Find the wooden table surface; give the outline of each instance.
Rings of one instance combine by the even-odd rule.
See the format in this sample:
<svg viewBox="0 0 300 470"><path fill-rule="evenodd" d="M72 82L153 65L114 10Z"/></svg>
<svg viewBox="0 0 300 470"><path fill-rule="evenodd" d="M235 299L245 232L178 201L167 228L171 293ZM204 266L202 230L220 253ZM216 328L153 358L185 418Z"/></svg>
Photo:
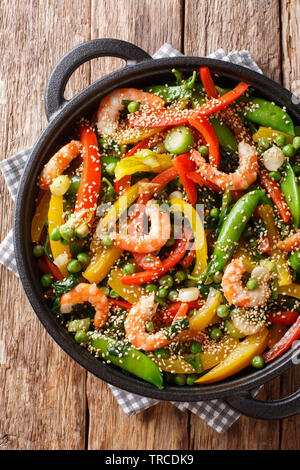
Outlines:
<svg viewBox="0 0 300 470"><path fill-rule="evenodd" d="M53 67L63 54L79 43L99 37L114 37L131 41L152 54L166 41L187 55L206 55L221 47L228 51L235 49L248 49L265 74L289 88L294 87L300 92L300 0L74 0L1 0L0 5L0 158L4 159L32 145L46 124L43 98L46 81ZM266 422L243 417L221 436L199 418L188 412L182 413L167 403L162 403L128 420L112 396L106 384L88 373L65 354L50 337L39 322L27 301L20 281L1 265L1 302L0 339L4 344L5 353L0 369L1 394L0 399L0 449L267 449L300 449L300 417ZM82 66L70 79L66 96L70 97L90 83L122 65L122 60L108 59L94 60ZM266 385L259 397L269 399L283 397L300 387L299 370L295 369ZM1 176L1 241L12 226L13 203Z"/></svg>

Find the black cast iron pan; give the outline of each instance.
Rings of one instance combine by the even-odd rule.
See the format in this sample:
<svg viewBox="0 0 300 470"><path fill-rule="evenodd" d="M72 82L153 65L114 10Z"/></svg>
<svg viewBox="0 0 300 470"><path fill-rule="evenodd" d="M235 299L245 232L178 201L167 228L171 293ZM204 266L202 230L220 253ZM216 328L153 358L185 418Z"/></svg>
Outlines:
<svg viewBox="0 0 300 470"><path fill-rule="evenodd" d="M285 106L295 122L300 123L300 105L293 102L291 93L273 81L244 67L213 59L197 57L178 57L153 60L146 52L130 43L114 39L98 39L77 46L65 55L54 69L46 88L45 103L49 124L36 142L23 174L16 203L14 225L14 239L17 262L20 277L29 300L35 312L49 333L64 350L82 366L104 381L131 392L161 400L176 401L198 401L224 398L234 408L246 415L264 419L277 419L291 416L300 412L300 390L286 398L271 402L257 401L252 396L251 391L282 373L297 362L295 349L287 352L262 370L256 371L249 369L220 383L195 387L166 386L162 391L132 376L126 375L120 370L97 360L83 348L76 344L73 338L57 320L45 304L40 286L38 271L32 253L30 234L31 221L34 211L34 203L37 192L36 179L42 167L52 154L68 141L76 121L83 116L89 117L97 108L101 98L116 88L129 86L142 87L155 83L164 83L172 78L171 69L175 67L187 73L204 66L209 66L212 72L219 77L220 83L233 86L239 81L246 81L256 88L256 93L260 94L281 106ZM70 101L64 99L65 86L72 73L83 63L94 58L106 56L117 57L126 60L126 66L122 69L112 73L83 90Z"/></svg>

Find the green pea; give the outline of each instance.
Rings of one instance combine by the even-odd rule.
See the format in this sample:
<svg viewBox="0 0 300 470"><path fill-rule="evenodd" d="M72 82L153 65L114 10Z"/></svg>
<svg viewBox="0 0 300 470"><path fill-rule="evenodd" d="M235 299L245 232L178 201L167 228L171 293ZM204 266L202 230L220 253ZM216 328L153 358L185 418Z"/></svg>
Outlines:
<svg viewBox="0 0 300 470"><path fill-rule="evenodd" d="M259 369L263 368L265 363L263 357L261 355L257 355L253 357L251 362L253 367Z"/></svg>
<svg viewBox="0 0 300 470"><path fill-rule="evenodd" d="M217 327L213 327L211 331L210 332L210 338L213 340L217 340L221 338L222 334L222 333L221 329Z"/></svg>
<svg viewBox="0 0 300 470"><path fill-rule="evenodd" d="M221 304L223 305L219 305L216 311L218 317L223 319L228 317L229 313L229 309L227 305Z"/></svg>
<svg viewBox="0 0 300 470"><path fill-rule="evenodd" d="M152 321L147 321L149 322L146 322L145 328L146 332L150 333L154 331L154 326Z"/></svg>
<svg viewBox="0 0 300 470"><path fill-rule="evenodd" d="M300 174L300 165L294 165L293 168L293 170L296 176L299 176Z"/></svg>
<svg viewBox="0 0 300 470"><path fill-rule="evenodd" d="M213 218L217 218L219 215L219 209L215 207L213 208L212 208L210 212L210 216Z"/></svg>
<svg viewBox="0 0 300 470"><path fill-rule="evenodd" d="M251 291L252 290L256 289L258 286L258 281L256 279L250 278L247 283L246 285L247 289Z"/></svg>
<svg viewBox="0 0 300 470"><path fill-rule="evenodd" d="M208 156L209 151L207 146L203 145L198 148L198 152L203 156L205 157Z"/></svg>
<svg viewBox="0 0 300 470"><path fill-rule="evenodd" d="M288 157L293 157L295 153L295 149L292 144L288 144L284 146L282 150L283 154Z"/></svg>
<svg viewBox="0 0 300 470"><path fill-rule="evenodd" d="M77 260L73 259L68 263L67 268L70 273L77 273L81 271L82 270L82 266L80 262Z"/></svg>
<svg viewBox="0 0 300 470"><path fill-rule="evenodd" d="M102 245L107 248L113 245L113 241L109 235L106 235L102 237L101 243Z"/></svg>
<svg viewBox="0 0 300 470"><path fill-rule="evenodd" d="M277 136L274 141L277 146L282 147L285 145L286 145L286 136L282 134L281 134Z"/></svg>
<svg viewBox="0 0 300 470"><path fill-rule="evenodd" d="M52 276L49 274L45 274L41 276L41 280L42 286L46 288L50 286L52 282Z"/></svg>
<svg viewBox="0 0 300 470"><path fill-rule="evenodd" d="M158 287L154 284L147 284L145 288L146 291L150 293L152 292L156 292L158 291Z"/></svg>
<svg viewBox="0 0 300 470"><path fill-rule="evenodd" d="M103 293L104 295L109 296L110 289L106 286L99 286L99 288Z"/></svg>
<svg viewBox="0 0 300 470"><path fill-rule="evenodd" d="M85 343L88 341L88 337L87 333L83 330L80 330L76 332L75 337L75 341L80 344Z"/></svg>
<svg viewBox="0 0 300 470"><path fill-rule="evenodd" d="M77 255L77 259L83 266L87 266L90 262L90 257L87 253L83 252L81 252Z"/></svg>
<svg viewBox="0 0 300 470"><path fill-rule="evenodd" d="M159 358L163 359L167 359L169 356L169 354L167 350L163 348L159 348L154 351L154 354Z"/></svg>
<svg viewBox="0 0 300 470"><path fill-rule="evenodd" d="M295 272L300 273L300 250L297 250L289 256L289 262L292 268Z"/></svg>
<svg viewBox="0 0 300 470"><path fill-rule="evenodd" d="M106 173L112 176L115 174L116 162L112 162L108 164L107 164L105 168Z"/></svg>
<svg viewBox="0 0 300 470"><path fill-rule="evenodd" d="M61 240L61 235L59 227L55 227L57 228L54 228L50 236L50 239L53 241L57 241Z"/></svg>
<svg viewBox="0 0 300 470"><path fill-rule="evenodd" d="M162 298L161 299L165 298L168 294L168 289L164 287L162 287L158 290L157 294L158 298Z"/></svg>
<svg viewBox="0 0 300 470"><path fill-rule="evenodd" d="M135 269L135 265L131 263L126 263L128 264L125 264L123 268L123 272L128 275L132 274L133 272L134 274Z"/></svg>
<svg viewBox="0 0 300 470"><path fill-rule="evenodd" d="M165 246L170 247L171 247L175 244L175 240L174 237L170 237L168 241L166 242Z"/></svg>
<svg viewBox="0 0 300 470"><path fill-rule="evenodd" d="M161 286L172 287L173 285L173 279L171 275L164 275L159 279L159 283Z"/></svg>
<svg viewBox="0 0 300 470"><path fill-rule="evenodd" d="M132 101L128 104L127 108L129 112L130 113L134 113L139 110L140 104L140 103L136 101Z"/></svg>
<svg viewBox="0 0 300 470"><path fill-rule="evenodd" d="M119 296L119 295L115 290L111 289L109 295L111 298L117 299Z"/></svg>
<svg viewBox="0 0 300 470"><path fill-rule="evenodd" d="M192 354L196 354L202 351L202 347L201 344L195 341L193 341L190 346L190 350Z"/></svg>
<svg viewBox="0 0 300 470"><path fill-rule="evenodd" d="M181 386L185 385L186 381L186 376L183 374L176 374L174 378L174 383L179 386Z"/></svg>
<svg viewBox="0 0 300 470"><path fill-rule="evenodd" d="M265 150L269 148L271 143L270 143L269 139L265 137L260 137L262 138L259 138L258 142L258 146Z"/></svg>
<svg viewBox="0 0 300 470"><path fill-rule="evenodd" d="M269 173L269 177L276 181L280 181L281 177L281 173L278 171L273 171Z"/></svg>
<svg viewBox="0 0 300 470"><path fill-rule="evenodd" d="M194 384L198 377L196 374L189 374L186 379L186 384L190 386L194 385Z"/></svg>
<svg viewBox="0 0 300 470"><path fill-rule="evenodd" d="M176 126L169 131L166 137L164 142L166 150L171 153L178 154L182 154L188 152L194 144L194 138L192 132L187 127L183 126Z"/></svg>
<svg viewBox="0 0 300 470"><path fill-rule="evenodd" d="M299 136L295 136L297 137L294 137L293 142L293 146L297 151L300 147L300 138Z"/></svg>
<svg viewBox="0 0 300 470"><path fill-rule="evenodd" d="M168 299L172 302L176 302L178 296L178 292L175 290L171 290L168 294Z"/></svg>
<svg viewBox="0 0 300 470"><path fill-rule="evenodd" d="M73 195L77 194L78 191L80 186L81 178L82 177L75 175L73 175L69 177L71 181L71 183L68 189L67 193Z"/></svg>
<svg viewBox="0 0 300 470"><path fill-rule="evenodd" d="M73 237L74 239L74 230L66 225L62 226L61 226L60 230L60 234L63 239L68 242L70 242Z"/></svg>
<svg viewBox="0 0 300 470"><path fill-rule="evenodd" d="M186 280L187 276L187 274L182 270L178 271L177 271L174 276L174 281L179 284L180 283L185 280Z"/></svg>
<svg viewBox="0 0 300 470"><path fill-rule="evenodd" d="M38 244L33 247L33 254L35 257L39 257L43 256L44 252L44 249L42 245Z"/></svg>

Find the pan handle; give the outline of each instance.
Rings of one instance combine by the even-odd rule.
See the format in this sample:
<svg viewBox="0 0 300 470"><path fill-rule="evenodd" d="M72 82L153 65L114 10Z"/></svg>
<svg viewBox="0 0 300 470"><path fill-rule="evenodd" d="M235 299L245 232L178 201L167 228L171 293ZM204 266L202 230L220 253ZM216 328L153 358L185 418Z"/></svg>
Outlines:
<svg viewBox="0 0 300 470"><path fill-rule="evenodd" d="M61 109L67 102L64 97L64 93L67 82L74 71L82 64L94 58L109 56L116 57L126 60L126 65L134 65L135 63L151 59L150 55L140 48L131 43L122 40L101 38L83 43L75 47L65 54L55 67L50 77L46 88L45 97L45 109L48 120L51 120Z"/></svg>
<svg viewBox="0 0 300 470"><path fill-rule="evenodd" d="M285 398L271 401L263 401L257 400L252 396L251 392L247 392L233 397L225 398L229 406L247 416L259 419L283 419L300 413L300 390L299 390Z"/></svg>

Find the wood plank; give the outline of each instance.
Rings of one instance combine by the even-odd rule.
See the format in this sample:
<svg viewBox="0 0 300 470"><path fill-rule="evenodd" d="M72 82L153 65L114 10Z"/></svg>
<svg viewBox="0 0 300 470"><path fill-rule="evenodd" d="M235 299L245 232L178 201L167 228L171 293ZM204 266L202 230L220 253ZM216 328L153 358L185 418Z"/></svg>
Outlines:
<svg viewBox="0 0 300 470"><path fill-rule="evenodd" d="M276 80L280 80L280 35L279 0L233 0L226 2L219 0L212 0L204 2L195 2L191 0L186 0L184 51L186 55L201 55L205 56L213 52L218 48L222 48L226 51L245 49L249 50L253 58L260 66L266 75Z"/></svg>
<svg viewBox="0 0 300 470"><path fill-rule="evenodd" d="M241 0L233 0L229 2L223 2L219 0L212 0L208 2L194 2L190 0L186 0L184 46L185 55L206 55L221 47L227 52L236 49L248 49L266 74L276 80L280 80L280 34L279 5L277 1ZM276 449L279 445L279 422L265 422L243 417L225 434L219 435L195 416L191 414L191 426L190 430L191 436L190 449ZM280 398L280 378L267 385L259 396L263 399ZM268 26L268 35L265 31L266 22ZM259 436L265 436L261 440Z"/></svg>
<svg viewBox="0 0 300 470"><path fill-rule="evenodd" d="M37 319L26 298L19 280L1 265L1 311L0 334L4 351L0 368L0 380L2 387L0 402L0 449L82 449L85 445L85 420L86 406L85 389L86 373L55 344ZM88 39L90 33L89 20L82 2L78 0L66 0L62 2L27 0L29 1L14 0L0 3L0 44L1 50L0 75L1 90L0 111L0 156L5 158L32 145L46 124L43 99L46 81L57 60L74 45ZM1 192L2 199L0 221L2 240L11 227L13 204L2 179ZM72 79L70 90L73 94L85 85L85 78L89 79L89 69L85 68ZM85 19L78 29L78 17Z"/></svg>
<svg viewBox="0 0 300 470"><path fill-rule="evenodd" d="M89 373L87 384L89 415L89 438L88 445L89 449L176 449L187 448L187 430L188 414L179 412L172 405L164 403L156 406L128 420L111 395L104 384ZM180 49L181 45L182 2L177 0L142 0L137 3L133 0L92 0L92 38L101 37L114 37L130 41L139 46L151 54L155 52L165 41ZM118 68L123 64L120 60L107 58L93 61L91 75L92 81L109 72ZM164 27L157 27L158 22ZM123 13L116 15L116 11Z"/></svg>
<svg viewBox="0 0 300 470"><path fill-rule="evenodd" d="M300 3L296 0L283 0L281 7L282 33L282 42L283 60L282 64L283 78L283 83L285 87L293 91L300 100L300 64L299 53L300 27ZM283 420L281 426L281 449L300 449L300 415L297 416ZM289 395L300 388L299 366L294 366L294 368L283 375L281 383L282 393L282 397Z"/></svg>

